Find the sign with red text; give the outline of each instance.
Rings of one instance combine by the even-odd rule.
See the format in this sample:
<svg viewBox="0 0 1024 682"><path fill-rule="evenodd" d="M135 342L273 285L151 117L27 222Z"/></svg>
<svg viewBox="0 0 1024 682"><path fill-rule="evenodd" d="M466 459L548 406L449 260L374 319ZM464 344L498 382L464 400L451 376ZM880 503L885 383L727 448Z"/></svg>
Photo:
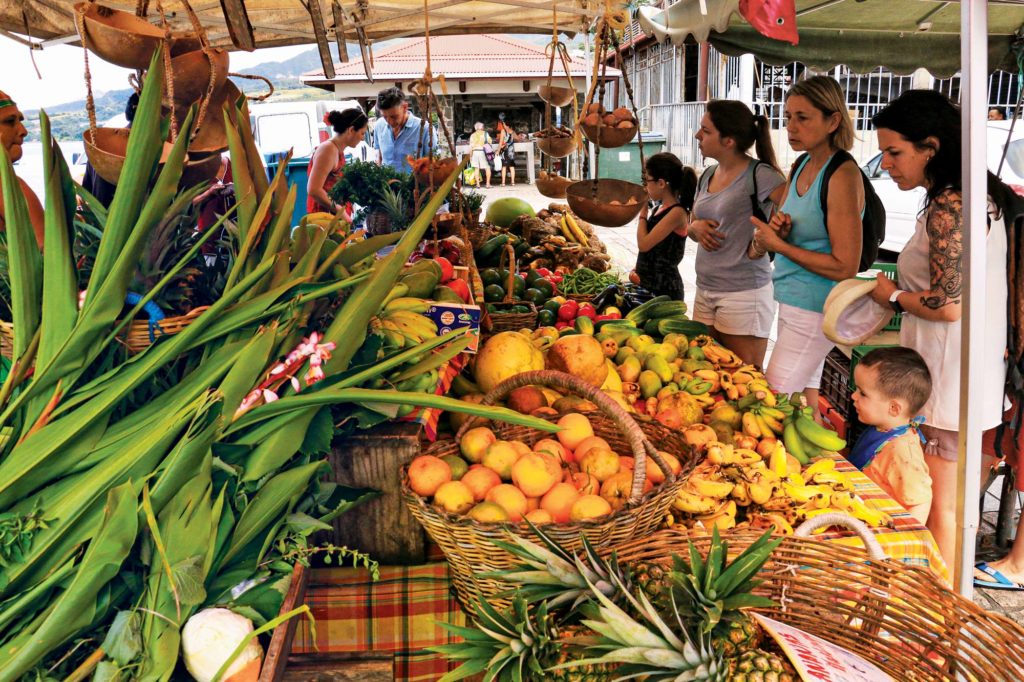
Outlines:
<svg viewBox="0 0 1024 682"><path fill-rule="evenodd" d="M804 682L893 682L893 678L873 664L839 646L811 634L754 612L753 615L784 651Z"/></svg>

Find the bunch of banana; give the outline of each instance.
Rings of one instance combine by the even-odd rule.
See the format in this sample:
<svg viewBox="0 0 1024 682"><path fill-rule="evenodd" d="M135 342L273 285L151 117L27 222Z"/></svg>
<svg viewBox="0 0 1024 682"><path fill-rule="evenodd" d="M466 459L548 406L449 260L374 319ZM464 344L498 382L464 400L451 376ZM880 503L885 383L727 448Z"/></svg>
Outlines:
<svg viewBox="0 0 1024 682"><path fill-rule="evenodd" d="M385 377L379 377L372 382L371 387L375 388L396 390L407 393L421 393L432 392L436 389L439 378L439 370L437 366L423 371L416 370L414 374L409 373L411 368L403 370L398 370ZM404 404L397 407L396 417L405 417L417 409L412 405Z"/></svg>
<svg viewBox="0 0 1024 682"><path fill-rule="evenodd" d="M813 412L808 406L794 411L783 422L782 438L788 451L804 463L830 452L838 452L846 447L846 441L835 432L817 423L813 418Z"/></svg>
<svg viewBox="0 0 1024 682"><path fill-rule="evenodd" d="M709 340L711 338L703 335L697 337L690 342L695 343L703 348L706 359L711 362L719 369L736 369L742 367L744 364L743 360L737 354L731 350L714 341L701 343L702 338Z"/></svg>
<svg viewBox="0 0 1024 682"><path fill-rule="evenodd" d="M430 302L424 299L409 297L397 297L387 302L381 312L371 323L371 328L383 336L386 348L397 349L414 346L437 336L438 330L436 325L433 321L421 314L429 308Z"/></svg>
<svg viewBox="0 0 1024 682"><path fill-rule="evenodd" d="M562 216L559 222L559 227L562 233L569 242L573 243L577 243L589 249L589 240L585 233L578 224L575 218L570 212L566 211Z"/></svg>
<svg viewBox="0 0 1024 682"><path fill-rule="evenodd" d="M733 484L724 478L722 468L706 461L696 467L688 478L686 483L680 490L672 505L675 510L689 514L710 514L719 508L732 491Z"/></svg>

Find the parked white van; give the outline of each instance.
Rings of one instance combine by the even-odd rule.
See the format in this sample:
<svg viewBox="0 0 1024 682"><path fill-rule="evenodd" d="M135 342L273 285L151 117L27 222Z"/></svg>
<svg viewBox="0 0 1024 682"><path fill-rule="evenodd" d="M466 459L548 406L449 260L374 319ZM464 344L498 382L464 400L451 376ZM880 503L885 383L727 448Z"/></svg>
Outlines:
<svg viewBox="0 0 1024 682"><path fill-rule="evenodd" d="M252 104L249 108L252 127L258 147L266 155L282 154L293 148L293 159L310 157L318 145L330 138L333 133L323 119L327 112L359 107L355 100L324 100ZM345 148L346 162L374 160L377 152L364 141L355 147Z"/></svg>

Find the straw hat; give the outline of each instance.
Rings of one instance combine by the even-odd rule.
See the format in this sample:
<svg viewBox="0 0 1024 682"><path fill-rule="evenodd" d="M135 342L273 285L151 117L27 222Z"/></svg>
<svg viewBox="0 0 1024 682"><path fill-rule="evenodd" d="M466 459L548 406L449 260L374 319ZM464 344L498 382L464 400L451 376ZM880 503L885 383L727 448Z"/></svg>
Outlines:
<svg viewBox="0 0 1024 682"><path fill-rule="evenodd" d="M829 294L824 305L823 333L827 338L840 345L852 346L861 344L881 331L892 317L893 313L890 308L880 305L868 296L877 287L877 281L853 278L838 283Z"/></svg>

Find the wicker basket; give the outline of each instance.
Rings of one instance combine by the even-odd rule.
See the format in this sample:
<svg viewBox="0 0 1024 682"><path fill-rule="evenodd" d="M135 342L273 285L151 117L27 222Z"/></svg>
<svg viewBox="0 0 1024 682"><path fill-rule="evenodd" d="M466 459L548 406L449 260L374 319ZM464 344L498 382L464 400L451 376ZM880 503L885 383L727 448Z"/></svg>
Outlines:
<svg viewBox="0 0 1024 682"><path fill-rule="evenodd" d="M581 303L588 302L592 302L595 296L591 294L565 294L566 298Z"/></svg>
<svg viewBox="0 0 1024 682"><path fill-rule="evenodd" d="M507 267L509 274L505 289L505 297L502 303L493 304L499 309L517 306L526 306L530 311L525 313L499 312L493 313L487 310L482 323L485 331L493 334L505 331L515 331L521 329L535 329L537 325L538 313L536 306L530 302L513 300L513 282L517 269L514 248L507 244L502 252L498 267Z"/></svg>
<svg viewBox="0 0 1024 682"><path fill-rule="evenodd" d="M121 335L121 339L131 354L136 354L143 351L155 342L159 337L177 334L182 331L210 306L201 306L183 315L163 318L159 322L156 328L151 331L150 324L147 320L134 320ZM0 354L11 360L13 353L14 327L12 323L0 320Z"/></svg>
<svg viewBox="0 0 1024 682"><path fill-rule="evenodd" d="M698 455L678 433L653 422L638 423L616 403L598 389L570 375L552 371L535 371L520 374L502 383L486 396L481 404L493 404L516 388L529 385L544 385L574 392L596 404L603 413L589 416L596 435L602 437L619 453L630 452L636 460L631 498L622 509L601 520L545 526L545 532L570 550L582 548L581 533L598 547L613 547L634 538L647 536L659 526L687 475L697 463ZM407 469L402 469L402 495L412 513L445 553L460 603L466 608L478 592L499 608L509 601L493 597L510 587L501 581L477 578L481 572L507 569L519 563L516 558L496 547L491 541L507 539L509 533L531 538L528 526L505 523L480 523L466 517L449 514L429 504L409 488ZM664 463L657 453L658 449L674 454L681 463L683 476L668 476L666 482L643 496L642 491L648 455L660 466ZM551 434L524 427L499 424L494 428L500 439L525 441L531 445ZM436 456L459 453L460 434L472 425L472 420L458 432L455 440L439 441L424 452Z"/></svg>
<svg viewBox="0 0 1024 682"><path fill-rule="evenodd" d="M813 519L796 531L798 536L812 532L814 528L841 523L862 528L858 531L873 551L802 537L786 537L757 576L764 582L754 591L775 601L779 606L758 611L850 650L875 664L900 681L970 679L993 682L1024 679L1024 627L999 614L989 612L949 590L930 570L886 558L867 528L843 515L824 515ZM711 539L706 536L689 536L684 530L670 529L615 547L621 562L649 561L670 565L672 553L685 557L690 539L705 556ZM753 531L730 531L722 535L728 539L730 555L739 553L760 535Z"/></svg>

